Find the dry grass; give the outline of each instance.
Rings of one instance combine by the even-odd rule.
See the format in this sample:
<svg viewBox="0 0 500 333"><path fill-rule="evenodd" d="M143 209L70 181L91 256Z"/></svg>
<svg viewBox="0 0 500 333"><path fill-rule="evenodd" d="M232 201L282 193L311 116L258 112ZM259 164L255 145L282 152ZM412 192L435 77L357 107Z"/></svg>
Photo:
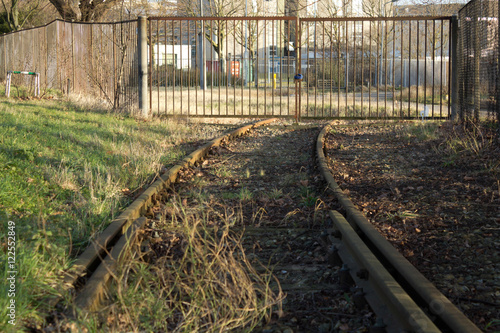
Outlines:
<svg viewBox="0 0 500 333"><path fill-rule="evenodd" d="M154 251L149 264L137 260L127 265L120 273L117 278L114 303L105 314L101 314L99 321L104 321L104 329L110 331L153 331L164 330L174 332L219 332L235 330L242 332L250 332L264 320L269 319L273 309L280 311L283 295L280 288L277 293L270 289L271 282L277 281L271 273L258 273L246 257L241 239L242 235L230 231L231 222L229 218L220 220L220 216L210 209L185 211L182 204L174 203L168 210L174 213L169 221L161 221L156 229L159 237L151 239L151 247ZM213 221L216 214L219 216L219 222L216 226ZM88 323L95 322L86 318L87 328L94 330Z"/></svg>
<svg viewBox="0 0 500 333"><path fill-rule="evenodd" d="M246 87L242 92L241 87L213 87L204 91L193 88L168 88L166 92L164 87L154 87L152 95L152 113L161 115L208 116L214 115L231 116L295 116L297 100L294 87L285 87L274 90L270 88L265 89L252 87ZM341 91L340 95L336 92L307 89L303 88L301 92L301 115L312 117L400 117L401 109L404 115L418 116L415 102L411 102L409 112L407 103L400 104L401 98L396 91L396 100L392 100L392 91L387 92L387 102L384 90L380 91L377 105L377 91L373 89L369 92L346 93ZM445 117L448 111L445 105L442 111L438 104L430 107L436 116L443 112ZM426 98L430 99L430 93ZM424 108L420 104L419 109ZM363 107L360 106L363 100Z"/></svg>
<svg viewBox="0 0 500 333"><path fill-rule="evenodd" d="M418 94L418 103L435 104L448 104L448 93L444 86L442 91L440 86L435 86L434 88L431 86L424 87L424 86L412 86L409 88L405 88L401 91L397 92L396 97L397 101L398 100L417 102L417 92Z"/></svg>

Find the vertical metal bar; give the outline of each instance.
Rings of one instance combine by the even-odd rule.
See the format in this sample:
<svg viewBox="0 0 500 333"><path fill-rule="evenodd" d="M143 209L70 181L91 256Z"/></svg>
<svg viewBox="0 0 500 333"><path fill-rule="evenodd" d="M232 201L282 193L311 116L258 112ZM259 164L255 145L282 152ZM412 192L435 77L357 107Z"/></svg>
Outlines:
<svg viewBox="0 0 500 333"><path fill-rule="evenodd" d="M325 109L325 93L324 89L325 77L325 33L325 26L326 25L322 24L323 29L322 34L322 77L323 81L322 94L322 117L324 117Z"/></svg>
<svg viewBox="0 0 500 333"><path fill-rule="evenodd" d="M310 61L309 57L310 49L309 43L310 39L310 29L309 22L306 22L307 29L307 33L306 60L306 70L307 76L306 74L307 79L306 92L307 96L306 101L306 115L309 114L309 88L311 80L310 77Z"/></svg>
<svg viewBox="0 0 500 333"><path fill-rule="evenodd" d="M409 47L408 58L409 62L408 69L408 117L412 116L411 115L411 54L412 36L411 29L412 25L412 21L409 21L409 36L408 41L409 39L408 49Z"/></svg>
<svg viewBox="0 0 500 333"><path fill-rule="evenodd" d="M147 105L148 81L148 72L152 73L151 62L149 62L149 71L148 68L148 58L145 52L149 51L149 59L153 58L152 57L152 43L150 43L148 50L148 45L146 35L148 35L150 42L151 40L151 20L149 20L149 33L146 27L147 21L147 17L138 17L138 32L140 60L139 77L139 84L140 92L139 107L142 111L143 117L149 117L149 111L152 110L152 92L149 88L149 109L145 106ZM152 84L152 78L150 73L149 76L149 86L153 85Z"/></svg>
<svg viewBox="0 0 500 333"><path fill-rule="evenodd" d="M333 33L334 35L333 21L330 22L330 27L331 31L329 43L330 45L330 52L329 63L330 73L329 77L330 87L330 116L333 116L333 109L332 111L333 105L333 63L332 59L333 51Z"/></svg>
<svg viewBox="0 0 500 333"><path fill-rule="evenodd" d="M275 20L272 20L272 42L271 40L273 52L272 61L271 59L272 64L271 68L273 69L272 72L271 82L272 102L272 115L274 115L274 101L275 89L276 87L274 85L275 80L274 77L275 73L274 58L274 52L277 52L277 50L274 40L275 29L274 26Z"/></svg>
<svg viewBox="0 0 500 333"><path fill-rule="evenodd" d="M382 55L381 53L379 40L381 40L381 36L380 21L377 21L377 58L378 58L380 54L380 59L376 64L377 89L376 110L376 115L377 119L379 116L379 106L380 86L381 81L380 74L380 68L382 60Z"/></svg>
<svg viewBox="0 0 500 333"><path fill-rule="evenodd" d="M428 22L429 21L425 20L424 33L424 110L427 105L427 99L426 101L427 94L427 90L426 92L427 86L427 44L428 40L427 36L428 30Z"/></svg>
<svg viewBox="0 0 500 333"><path fill-rule="evenodd" d="M205 29L205 21L202 17L201 22L201 35L200 46L202 54L201 55L201 66L200 70L202 73L200 77L202 81L200 86L203 91L202 96L203 101L202 104L202 114L206 116L206 91L207 86L206 63L206 51L205 44L206 46L205 40L206 36Z"/></svg>
<svg viewBox="0 0 500 333"><path fill-rule="evenodd" d="M317 21L314 21L314 70L315 81L314 88L314 102L315 106L314 111L314 115L316 118L317 114L317 73L318 69L317 58L317 33L316 35L317 27Z"/></svg>
<svg viewBox="0 0 500 333"><path fill-rule="evenodd" d="M419 100L418 102L420 84L419 69L419 41L420 27L419 25L420 21L417 21L417 46L416 44L417 52L417 57L416 55L417 61L417 81L416 100L416 117L418 117L418 110Z"/></svg>
<svg viewBox="0 0 500 333"><path fill-rule="evenodd" d="M403 39L404 33L404 22L400 20L400 27L401 31L400 35L401 43L400 60L401 58L400 65L400 83L401 81L400 88L400 117L403 117L403 88L404 86L403 81L403 77L404 79L403 72L404 68L403 67L403 63L404 37Z"/></svg>
<svg viewBox="0 0 500 333"><path fill-rule="evenodd" d="M172 106L173 108L172 115L175 115L176 112L175 107L175 101L176 73L177 61L175 51L175 24L174 26L175 21L171 19L172 33L172 60L173 64L172 89ZM165 32L165 40L166 38L166 30ZM182 109L181 112L182 114Z"/></svg>
<svg viewBox="0 0 500 333"><path fill-rule="evenodd" d="M116 75L116 37L115 24L112 25L112 30L113 38L112 36L113 44L113 51L112 49L113 57L113 100L115 103L116 97L116 86L117 88Z"/></svg>
<svg viewBox="0 0 500 333"><path fill-rule="evenodd" d="M385 77L384 88L384 113L387 117L388 112L387 111L387 80L388 70L387 66L388 44L389 46L388 40L387 29L388 23L387 18L384 18L384 41L385 45L383 45L384 61L384 73Z"/></svg>
<svg viewBox="0 0 500 333"><path fill-rule="evenodd" d="M300 18L301 17L297 16L296 23L296 48L297 68L298 68L297 73L301 73L301 29ZM297 96L298 98L298 102L296 105L296 111L295 118L296 122L298 122L301 116L301 82L298 82L298 92Z"/></svg>
<svg viewBox="0 0 500 333"><path fill-rule="evenodd" d="M210 103L211 115L213 115L213 93L214 73L214 67L213 58L214 60L213 53L213 47L210 47L210 55L211 53L210 61L211 65L210 66L210 75L211 73L210 88L211 94ZM213 36L213 22L211 19L210 24L210 35Z"/></svg>
<svg viewBox="0 0 500 333"><path fill-rule="evenodd" d="M45 87L48 88L48 80L47 76L48 72L49 54L48 45L48 41L47 26L44 26L44 34L45 38L44 42L45 46L46 56L44 60L45 62L45 72L44 76L45 80ZM6 57L7 59L6 50L6 43L5 38L3 38L4 54L4 71L6 71ZM92 44L90 44L90 52L92 52ZM90 37L92 32L92 27L90 27ZM91 58L93 58L92 55Z"/></svg>
<svg viewBox="0 0 500 333"><path fill-rule="evenodd" d="M290 54L291 34L291 23L289 19L287 22L287 35L288 33L287 40L287 44L288 42L287 49L287 104L288 106L287 111L288 109L287 115L289 115L290 109L290 74L291 58ZM296 50L296 45L294 45L294 50Z"/></svg>
<svg viewBox="0 0 500 333"><path fill-rule="evenodd" d="M371 117L371 95L372 75L372 22L369 22L369 74L368 93L368 105L369 103L368 110L368 117Z"/></svg>
<svg viewBox="0 0 500 333"><path fill-rule="evenodd" d="M354 63L353 76L353 111L355 116L356 114L356 90L357 70L357 56L356 51L357 53L356 42L356 21L353 21L353 59Z"/></svg>
<svg viewBox="0 0 500 333"><path fill-rule="evenodd" d="M435 97L434 99L435 91L435 55L436 37L436 33L435 20L432 21L433 25L433 31L431 44L432 46L431 54L432 52L432 93L431 97L432 101L431 103L432 107L432 118L434 118L434 105Z"/></svg>
<svg viewBox="0 0 500 333"><path fill-rule="evenodd" d="M188 61L188 70L187 77L188 81L187 85L188 99L188 116L191 116L190 108L191 102L190 94L191 82L191 75L190 77L191 69L191 46L192 48L191 41L191 36L190 31L191 21L187 21L187 35L188 55L187 57Z"/></svg>
<svg viewBox="0 0 500 333"><path fill-rule="evenodd" d="M346 55L345 60L346 58L345 75L345 107L346 105L345 112L346 117L348 113L348 93L349 73L349 61L348 34L348 21L346 21L345 24L345 45Z"/></svg>
<svg viewBox="0 0 500 333"><path fill-rule="evenodd" d="M196 75L194 79L194 83L195 103L195 115L198 115L198 81L201 89L201 77L202 76L197 73L202 71L200 66L203 58L201 55L201 43L199 42L197 25L197 21L194 21L194 32L196 56L195 67L195 71ZM200 30L200 34L201 36L201 32Z"/></svg>
<svg viewBox="0 0 500 333"><path fill-rule="evenodd" d="M395 93L395 57L396 37L396 33L395 35L396 29L396 21L394 20L392 21L393 41L393 47L392 66L392 105L392 116L394 116L396 98Z"/></svg>
<svg viewBox="0 0 500 333"><path fill-rule="evenodd" d="M249 116L251 113L251 102L252 98L251 93L251 87L252 85L250 83L251 77L250 72L250 68L252 68L252 66L256 66L253 63L254 53L253 55L253 51L250 58L250 52L248 52L248 58L250 59L247 59L249 64L248 73L248 80L247 85L248 83L249 103ZM258 24L260 22L256 19L254 23L255 23L257 30L256 30L258 33ZM254 69L253 73L254 79L255 81L256 70ZM250 67L250 64L250 60L252 60L252 63ZM251 32L250 32L249 36L253 35L251 33ZM258 37L257 39L257 46L258 44ZM250 28L250 24L246 24L249 26ZM252 39L249 37L250 40ZM258 35L259 34L255 35L258 36ZM253 42L252 45L253 47Z"/></svg>
<svg viewBox="0 0 500 333"><path fill-rule="evenodd" d="M159 47L160 49L159 38L159 26L160 22L156 20L156 28L157 26L156 35L156 50L157 52L155 62L156 60L156 69L155 74L157 89L157 94L158 112L158 116L160 113L160 94L159 89L160 83L159 62L159 56L160 52ZM153 61L154 58L151 58L150 61ZM165 114L166 112L166 104L165 106Z"/></svg>
<svg viewBox="0 0 500 333"><path fill-rule="evenodd" d="M77 81L76 83L75 58L75 49L74 30L74 23L70 23L71 28L71 32L72 54L72 72L73 86L73 90L74 92L76 87Z"/></svg>
<svg viewBox="0 0 500 333"><path fill-rule="evenodd" d="M440 33L441 34L440 39L440 88L439 92L440 100L440 115L441 119L443 116L442 112L443 94L444 90L443 89L443 79L444 81L443 72L443 62L444 64L443 57L443 48L444 40L443 36L444 32L444 20L441 20L441 24ZM451 57L448 58L451 59Z"/></svg>
<svg viewBox="0 0 500 333"><path fill-rule="evenodd" d="M365 21L362 21L361 28L361 116L364 117L364 101L363 97L364 93L364 60L365 62L364 55L364 29Z"/></svg>
<svg viewBox="0 0 500 333"><path fill-rule="evenodd" d="M264 89L264 115L267 115L267 95L268 75L269 71L268 66L268 57L267 59L268 51L267 39L268 29L267 30L268 21L264 19L264 53L264 80L265 84Z"/></svg>
<svg viewBox="0 0 500 333"><path fill-rule="evenodd" d="M7 38L4 36L2 36L3 42L4 62L4 71L8 71L7 66L7 55L6 50ZM47 58L46 63L48 63L48 59L49 55L48 47L47 42L48 44L47 31L46 26L45 28L46 39L45 41L47 52ZM47 66L46 67L47 69ZM45 76L46 78L46 75Z"/></svg>
<svg viewBox="0 0 500 333"><path fill-rule="evenodd" d="M183 58L182 45L183 47L182 38L183 40L182 31L182 20L180 20L179 23L179 45L180 51L179 49L180 65L180 71L179 75L180 79L180 114L182 114L184 109L183 106Z"/></svg>
<svg viewBox="0 0 500 333"><path fill-rule="evenodd" d="M338 34L337 43L338 48L337 57L337 63L338 83L338 97L337 95L338 102L337 106L338 110L338 117L340 117L340 98L341 92L340 81L340 77L341 65L340 61L341 55L341 45L340 47L341 42L340 41L342 36L341 35L341 24L339 20L338 27L338 31L337 29ZM345 66L343 70L344 72L344 82L345 84L346 80ZM344 115L347 115L346 111L345 113L344 111Z"/></svg>
<svg viewBox="0 0 500 333"><path fill-rule="evenodd" d="M226 83L226 117L228 114L228 91L230 83L230 79L229 81L231 70L232 70L231 57L230 58L228 53L228 58L229 58L226 62L226 76L225 78L227 82ZM228 31L227 29L230 21L225 21L225 27L226 45L225 50L229 50L228 46L228 42L229 36L227 32Z"/></svg>
<svg viewBox="0 0 500 333"><path fill-rule="evenodd" d="M283 29L284 21L280 19L279 24L279 40L277 41L277 45L281 45L280 49L279 47L280 52L279 63L280 64L279 68L279 72L280 78L279 76L280 84L280 89L279 87L280 93L279 92L280 97L280 104L279 115L282 116L282 102L283 104L282 97L283 93L282 92L283 79L282 75L283 71L283 63L284 57L283 38L282 40L283 33Z"/></svg>
<svg viewBox="0 0 500 333"><path fill-rule="evenodd" d="M473 24L473 36L474 66L473 73L474 77L473 86L474 113L474 120L475 122L479 121L479 117L481 101L480 90L480 75L481 61L480 28L479 23L480 25L479 8L477 12L472 16Z"/></svg>
<svg viewBox="0 0 500 333"><path fill-rule="evenodd" d="M255 75L255 84L257 95L257 113L255 114L259 115L259 66L259 25L257 21L256 28L256 56Z"/></svg>
<svg viewBox="0 0 500 333"><path fill-rule="evenodd" d="M221 22L219 19L217 22L217 42L219 46L218 66L217 75L218 89L217 87L218 93L218 114L220 117L221 113L221 89L222 81L221 81L223 70L223 64L222 66L223 61L222 61L225 57L221 50L223 49L223 43L219 37L221 34Z"/></svg>
<svg viewBox="0 0 500 333"><path fill-rule="evenodd" d="M233 82L234 82L233 87L233 114L236 115L236 77L234 77ZM233 53L235 61L235 67L236 65L236 41L233 39ZM237 38L236 37L236 26L237 22L235 19L233 22L233 38ZM238 73L240 78L242 77L241 72L242 64L240 61L238 69L239 67ZM232 66L230 66L230 70L232 71ZM231 71L231 75L233 74Z"/></svg>
<svg viewBox="0 0 500 333"><path fill-rule="evenodd" d="M200 88L203 90L202 95L202 115L206 115L206 94L207 86L206 63L206 55L205 40L206 36L205 29L205 20L201 17L201 25L200 30L201 37L200 41L201 57L201 65L200 69L201 73L200 80Z"/></svg>
<svg viewBox="0 0 500 333"><path fill-rule="evenodd" d="M248 69L244 68L245 62L246 63L245 59L245 55L246 49L244 51L243 46L247 42L246 40L242 42L240 46L241 52L242 57L241 58L242 60L240 64L241 89L241 115L245 114L244 113L244 84L247 80L246 79L247 74L249 78L249 73L247 73ZM245 28L244 27L244 22L245 21L241 20L241 32L242 38L246 38L243 32ZM250 85L248 82L246 83ZM246 21L245 24L247 23Z"/></svg>

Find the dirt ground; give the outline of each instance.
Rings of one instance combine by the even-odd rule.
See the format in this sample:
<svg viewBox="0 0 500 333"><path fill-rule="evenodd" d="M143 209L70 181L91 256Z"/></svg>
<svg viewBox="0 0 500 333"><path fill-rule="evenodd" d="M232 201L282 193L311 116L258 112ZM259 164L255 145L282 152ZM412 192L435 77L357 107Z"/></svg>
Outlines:
<svg viewBox="0 0 500 333"><path fill-rule="evenodd" d="M340 121L328 131L325 142L329 165L339 185L382 234L477 325L485 331L500 331L500 142L491 129L471 126L465 131L462 126L445 123L422 122L370 123Z"/></svg>

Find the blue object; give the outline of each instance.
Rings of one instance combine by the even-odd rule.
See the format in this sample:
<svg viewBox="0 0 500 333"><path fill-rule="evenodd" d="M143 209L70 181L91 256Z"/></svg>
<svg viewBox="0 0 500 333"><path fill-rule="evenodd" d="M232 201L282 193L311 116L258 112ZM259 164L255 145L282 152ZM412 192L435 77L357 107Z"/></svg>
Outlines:
<svg viewBox="0 0 500 333"><path fill-rule="evenodd" d="M301 74L296 74L294 77L295 80L302 80L303 79L303 75Z"/></svg>

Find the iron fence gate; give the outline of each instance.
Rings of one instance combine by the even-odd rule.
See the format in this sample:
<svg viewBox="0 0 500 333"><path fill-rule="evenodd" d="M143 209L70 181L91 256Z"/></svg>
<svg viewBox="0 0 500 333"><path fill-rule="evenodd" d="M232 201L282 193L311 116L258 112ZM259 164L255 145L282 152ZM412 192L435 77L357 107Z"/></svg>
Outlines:
<svg viewBox="0 0 500 333"><path fill-rule="evenodd" d="M150 17L149 22L149 106L153 114L173 116L258 117L352 118L403 117L448 117L450 113L450 17L335 18L256 17L222 18L192 17ZM295 82L294 77L298 72L304 76L301 82Z"/></svg>

